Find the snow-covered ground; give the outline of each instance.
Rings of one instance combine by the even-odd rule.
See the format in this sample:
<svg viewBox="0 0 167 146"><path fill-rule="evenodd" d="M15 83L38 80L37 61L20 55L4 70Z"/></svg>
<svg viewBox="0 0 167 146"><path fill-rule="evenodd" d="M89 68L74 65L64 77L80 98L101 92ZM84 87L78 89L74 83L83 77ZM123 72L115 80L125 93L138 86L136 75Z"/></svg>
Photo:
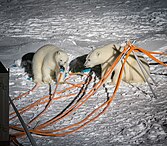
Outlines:
<svg viewBox="0 0 167 146"><path fill-rule="evenodd" d="M15 66L24 54L30 52L34 52L41 46L47 43L52 43L62 48L68 52L71 60L78 56L88 53L92 48L113 42L120 44L129 39L136 40L138 46L148 50L158 50L167 52L167 2L164 0L99 0L62 0L30 0L26 1L18 0L13 0L9 1L5 0L0 4L0 59L7 68L10 67L10 96L13 98L33 87L34 83L29 80L24 70L19 66ZM156 80L157 84L152 86L158 98L154 100L147 84L141 85L133 85L121 84L120 88L115 99L106 113L102 115L99 119L77 132L64 137L44 137L33 135L38 145L46 146L87 145L101 146L120 145L158 145L167 146L167 92L166 86L167 80L167 71L165 67L159 66L151 66L152 77ZM106 100L106 91L102 86L97 93L84 105L75 113L66 119L50 127L53 129L75 123L85 117L91 111ZM62 99L53 103L47 113L39 119L38 124L56 115L67 106L73 97L66 99ZM17 108L23 107L35 101L43 96L48 94L48 89L47 85L42 85L39 90L26 97L19 100L15 101ZM35 110L33 109L22 115L26 123L42 110L43 107L38 106ZM30 145L29 140L24 137L19 139L20 143L26 146ZM112 95L114 86L107 86L109 94ZM76 77L74 81L81 81L82 77ZM9 123L14 124L19 122L18 120L13 120ZM166 57L158 57L163 61L167 61ZM67 87L67 85L63 85L59 88ZM91 83L88 90L91 90Z"/></svg>

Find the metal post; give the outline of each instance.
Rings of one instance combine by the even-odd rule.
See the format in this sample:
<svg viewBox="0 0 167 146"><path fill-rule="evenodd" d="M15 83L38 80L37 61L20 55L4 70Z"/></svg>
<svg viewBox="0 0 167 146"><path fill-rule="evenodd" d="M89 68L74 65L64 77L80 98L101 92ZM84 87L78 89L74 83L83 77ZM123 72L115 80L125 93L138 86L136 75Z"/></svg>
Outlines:
<svg viewBox="0 0 167 146"><path fill-rule="evenodd" d="M10 97L9 96L9 100L13 108L21 123L28 138L29 139L32 146L37 146L37 145L35 141L28 129L24 121L20 115L18 111Z"/></svg>
<svg viewBox="0 0 167 146"><path fill-rule="evenodd" d="M146 70L145 68L138 57L137 56L134 51L132 51L134 55L141 70L145 79L148 84L148 86L149 86L151 91L152 91L154 98L158 99L157 98L157 97L151 85L147 79L146 75L144 71ZM145 72L148 73L147 71Z"/></svg>
<svg viewBox="0 0 167 146"><path fill-rule="evenodd" d="M7 70L6 69L0 61L0 146L8 146L10 145L9 140L9 97L8 99L9 93L9 71Z"/></svg>

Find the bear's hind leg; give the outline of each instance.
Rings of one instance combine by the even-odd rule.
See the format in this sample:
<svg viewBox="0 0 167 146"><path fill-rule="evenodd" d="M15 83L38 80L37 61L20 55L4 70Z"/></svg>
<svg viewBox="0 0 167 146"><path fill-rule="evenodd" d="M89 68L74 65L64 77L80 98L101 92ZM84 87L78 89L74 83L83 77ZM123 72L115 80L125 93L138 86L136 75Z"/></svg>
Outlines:
<svg viewBox="0 0 167 146"><path fill-rule="evenodd" d="M146 82L145 78L145 76L147 80L149 77L150 76L146 73L148 72L149 74L150 72L150 70L148 65L147 64L143 64L143 68L144 66L143 70L143 72L136 61L135 63L134 61L133 65L133 69L132 67L130 71L131 73L132 79L131 83L139 83L140 84ZM147 72L145 71L146 68ZM144 72L144 76L143 74Z"/></svg>

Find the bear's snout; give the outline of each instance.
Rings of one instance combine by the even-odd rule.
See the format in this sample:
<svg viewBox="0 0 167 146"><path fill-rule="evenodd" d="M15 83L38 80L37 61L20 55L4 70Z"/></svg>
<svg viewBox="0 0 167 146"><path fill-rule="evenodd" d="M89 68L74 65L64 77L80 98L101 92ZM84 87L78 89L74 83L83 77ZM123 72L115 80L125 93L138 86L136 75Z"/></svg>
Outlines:
<svg viewBox="0 0 167 146"><path fill-rule="evenodd" d="M84 65L85 68L89 67L89 66L87 62L85 62Z"/></svg>
<svg viewBox="0 0 167 146"><path fill-rule="evenodd" d="M88 63L85 63L84 66L86 68L92 68L93 66Z"/></svg>

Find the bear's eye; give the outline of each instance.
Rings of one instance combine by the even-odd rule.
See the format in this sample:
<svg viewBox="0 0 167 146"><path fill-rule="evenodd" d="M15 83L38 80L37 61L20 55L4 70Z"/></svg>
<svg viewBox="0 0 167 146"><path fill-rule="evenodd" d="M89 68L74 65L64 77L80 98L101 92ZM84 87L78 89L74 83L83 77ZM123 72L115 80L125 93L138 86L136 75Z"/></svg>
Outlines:
<svg viewBox="0 0 167 146"><path fill-rule="evenodd" d="M59 61L62 62L62 59Z"/></svg>
<svg viewBox="0 0 167 146"><path fill-rule="evenodd" d="M90 59L87 60L90 61Z"/></svg>

